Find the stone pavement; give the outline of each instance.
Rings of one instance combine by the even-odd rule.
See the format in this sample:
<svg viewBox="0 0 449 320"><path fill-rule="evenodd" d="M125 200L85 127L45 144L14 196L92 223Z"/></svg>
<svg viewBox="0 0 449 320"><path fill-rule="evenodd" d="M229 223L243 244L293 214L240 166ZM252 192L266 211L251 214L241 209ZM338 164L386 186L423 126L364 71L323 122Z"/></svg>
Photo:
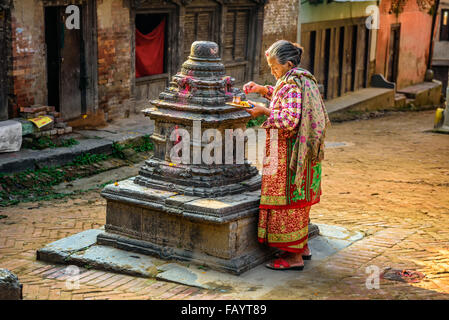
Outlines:
<svg viewBox="0 0 449 320"><path fill-rule="evenodd" d="M448 299L449 292L449 136L426 132L432 128L434 111L393 114L383 118L334 124L328 133L327 141L339 147L328 148L323 166L323 194L321 203L312 208L311 217L314 222L342 227L363 234L364 238L330 256L320 265L305 272L287 271L283 277L289 277L288 283L281 286L274 286L260 296L253 296L255 288L250 287L236 291L207 290L153 279L148 279L95 270L87 266L81 269L79 288L74 287L65 265L50 264L36 261L36 250L49 243L85 230L100 228L105 222L105 201L94 191L78 199L63 199L50 202L27 203L0 209L0 268L7 268L16 274L23 285L23 299L282 299ZM375 285L376 273L389 268L416 270L426 275L420 283L409 283L380 279L378 289L368 289L366 283ZM343 141L349 144L338 144Z"/></svg>
<svg viewBox="0 0 449 320"><path fill-rule="evenodd" d="M17 172L27 170L34 170L38 168L64 165L74 160L76 157L86 153L95 154L111 154L113 150L113 143L129 144L136 141L144 136L152 133L154 129L154 122L141 114L132 114L130 117L113 121L103 128L89 129L76 129L73 133L63 136L64 139L72 138L78 141L78 144L69 147L49 148L41 150L22 149L16 152L0 153L0 172Z"/></svg>

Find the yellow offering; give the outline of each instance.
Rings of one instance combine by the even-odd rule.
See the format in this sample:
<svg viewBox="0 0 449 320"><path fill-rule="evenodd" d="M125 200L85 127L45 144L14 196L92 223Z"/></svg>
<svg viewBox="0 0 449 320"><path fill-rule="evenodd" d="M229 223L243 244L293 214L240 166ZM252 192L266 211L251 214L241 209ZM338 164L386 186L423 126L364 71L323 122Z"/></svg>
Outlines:
<svg viewBox="0 0 449 320"><path fill-rule="evenodd" d="M47 116L41 116L39 117L30 119L28 120L35 124L38 128L40 128L54 121L53 120L53 119Z"/></svg>
<svg viewBox="0 0 449 320"><path fill-rule="evenodd" d="M235 106L233 107L248 108L252 108L255 106L245 101L241 101L241 98L239 97L234 96L232 102L226 103L228 105Z"/></svg>

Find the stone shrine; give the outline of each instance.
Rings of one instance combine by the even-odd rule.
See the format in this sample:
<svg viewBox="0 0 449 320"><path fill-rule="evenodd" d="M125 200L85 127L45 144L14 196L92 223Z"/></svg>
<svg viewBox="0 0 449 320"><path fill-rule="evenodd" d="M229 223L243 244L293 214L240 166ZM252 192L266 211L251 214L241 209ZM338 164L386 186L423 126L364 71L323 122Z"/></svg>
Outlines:
<svg viewBox="0 0 449 320"><path fill-rule="evenodd" d="M183 260L235 274L239 274L269 259L275 251L257 243L257 228L260 197L261 177L257 169L246 158L239 162L236 154L237 136L232 137L232 149L224 145L226 129L245 131L250 115L243 109L225 104L235 96L246 98L241 91L234 87L234 79L225 76L225 67L221 62L218 45L214 42L198 41L192 44L190 56L183 64L181 72L173 76L168 88L161 93L158 100L151 101L153 107L143 110L144 114L154 121L154 131L151 137L154 144L154 154L141 169L138 176L106 186L101 194L107 201L105 232L98 235L97 243L127 250L157 256L163 259ZM207 149L210 142L206 133L207 129L217 129L223 138L223 149ZM182 162L174 164L170 152L180 142L187 143ZM211 152L214 157L221 155L214 163L206 163L201 155ZM309 237L319 232L315 226L310 225ZM225 161L226 157L232 157L232 162ZM200 155L200 161L194 155Z"/></svg>

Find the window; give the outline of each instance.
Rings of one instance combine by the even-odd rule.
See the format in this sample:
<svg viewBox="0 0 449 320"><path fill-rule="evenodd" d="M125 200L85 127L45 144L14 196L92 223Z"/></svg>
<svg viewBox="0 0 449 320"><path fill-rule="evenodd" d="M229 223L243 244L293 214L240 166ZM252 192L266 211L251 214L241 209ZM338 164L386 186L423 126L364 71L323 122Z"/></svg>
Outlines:
<svg viewBox="0 0 449 320"><path fill-rule="evenodd" d="M162 74L167 72L166 62L167 60L167 40L167 15L163 14L136 14L135 21L135 47L136 69L136 78L140 78L146 76Z"/></svg>
<svg viewBox="0 0 449 320"><path fill-rule="evenodd" d="M442 12L440 30L440 41L449 41L449 9L443 9Z"/></svg>

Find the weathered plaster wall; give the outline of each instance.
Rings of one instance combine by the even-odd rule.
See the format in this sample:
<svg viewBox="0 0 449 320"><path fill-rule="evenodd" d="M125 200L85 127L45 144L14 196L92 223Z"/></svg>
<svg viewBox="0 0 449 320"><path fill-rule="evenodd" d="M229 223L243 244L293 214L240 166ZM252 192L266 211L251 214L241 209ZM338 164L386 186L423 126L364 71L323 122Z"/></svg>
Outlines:
<svg viewBox="0 0 449 320"><path fill-rule="evenodd" d="M325 21L359 17L368 16L367 7L371 5L376 5L377 1L349 2L337 2L327 3L326 1L321 4L311 4L307 2L301 4L300 13L300 22L305 23Z"/></svg>
<svg viewBox="0 0 449 320"><path fill-rule="evenodd" d="M130 11L127 0L99 0L97 4L98 46L98 89L99 107L105 114L106 121L122 117L129 107L129 103L131 96L131 50L132 36L130 28Z"/></svg>
<svg viewBox="0 0 449 320"><path fill-rule="evenodd" d="M398 68L397 88L403 88L410 85L424 81L424 78L427 67L427 61L429 48L431 28L432 16L425 11L421 11L415 1L407 1L403 11L397 17L395 13L389 13L391 4L391 0L383 0L380 5L380 28L378 31L376 61L376 73L380 73L386 76L388 68L388 54L390 38L390 29L392 24L401 23L400 38L400 44Z"/></svg>
<svg viewBox="0 0 449 320"><path fill-rule="evenodd" d="M275 79L271 74L271 72L267 64L265 56L265 52L271 44L279 40L283 39L295 42L297 41L298 18L299 8L299 0L270 0L265 7L263 29L263 34L261 58L260 77L258 81L262 84L266 83L276 83Z"/></svg>
<svg viewBox="0 0 449 320"><path fill-rule="evenodd" d="M41 1L35 0L16 0L11 11L12 31L12 46L13 64L12 68L13 92L13 101L15 114L19 106L27 106L35 104L45 104L47 100L46 67L45 40L44 9Z"/></svg>

